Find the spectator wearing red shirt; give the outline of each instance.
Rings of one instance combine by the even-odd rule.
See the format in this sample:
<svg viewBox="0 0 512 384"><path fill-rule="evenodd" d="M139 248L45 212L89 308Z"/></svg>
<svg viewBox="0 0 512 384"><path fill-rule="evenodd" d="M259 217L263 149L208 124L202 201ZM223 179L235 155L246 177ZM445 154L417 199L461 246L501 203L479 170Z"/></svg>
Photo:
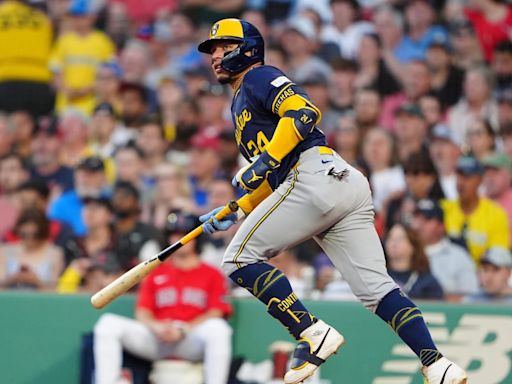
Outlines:
<svg viewBox="0 0 512 384"><path fill-rule="evenodd" d="M489 63L492 59L494 47L501 41L509 40L512 32L512 6L506 4L502 4L496 0L470 0L471 8L465 9L465 15L473 25L479 39L485 58Z"/></svg>
<svg viewBox="0 0 512 384"><path fill-rule="evenodd" d="M135 320L112 314L105 314L99 320L94 329L94 348L96 384L108 384L117 383L121 375L122 349L152 361L167 358L178 358L193 361L204 361L205 384L223 384L227 382L231 357L231 329L225 319L231 312L231 306L224 300L227 292L225 279L220 271L201 262L197 250L196 241L192 240L173 254L170 260L161 265L148 276L141 285L135 311ZM170 213L166 232L170 242L174 243L197 225L197 219L191 215L175 211Z"/></svg>

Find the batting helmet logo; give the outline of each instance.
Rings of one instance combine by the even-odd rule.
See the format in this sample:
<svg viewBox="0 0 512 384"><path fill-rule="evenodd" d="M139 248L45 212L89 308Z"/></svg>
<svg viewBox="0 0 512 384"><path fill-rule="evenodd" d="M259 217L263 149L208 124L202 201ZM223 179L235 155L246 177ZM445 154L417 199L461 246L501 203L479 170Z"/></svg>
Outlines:
<svg viewBox="0 0 512 384"><path fill-rule="evenodd" d="M219 23L215 23L212 28L210 33L211 37L215 37L218 31L219 27Z"/></svg>

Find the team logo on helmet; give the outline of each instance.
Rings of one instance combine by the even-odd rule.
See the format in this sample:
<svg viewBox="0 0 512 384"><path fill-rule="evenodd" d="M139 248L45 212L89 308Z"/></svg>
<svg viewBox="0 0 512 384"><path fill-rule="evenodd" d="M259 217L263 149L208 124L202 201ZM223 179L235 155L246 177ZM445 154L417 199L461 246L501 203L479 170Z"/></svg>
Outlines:
<svg viewBox="0 0 512 384"><path fill-rule="evenodd" d="M217 33L219 28L219 23L215 23L212 28L210 33L213 38Z"/></svg>

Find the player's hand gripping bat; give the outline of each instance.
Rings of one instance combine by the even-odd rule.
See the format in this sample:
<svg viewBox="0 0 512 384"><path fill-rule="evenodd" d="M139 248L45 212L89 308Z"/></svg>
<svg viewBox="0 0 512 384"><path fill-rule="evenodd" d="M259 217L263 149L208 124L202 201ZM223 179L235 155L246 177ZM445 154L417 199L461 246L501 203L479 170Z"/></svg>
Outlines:
<svg viewBox="0 0 512 384"><path fill-rule="evenodd" d="M158 254L152 258L140 263L119 277L108 285L92 296L91 303L95 308L100 309L104 307L138 283L152 271L167 259L173 253L191 240L203 233L203 228L201 224L178 241L163 250ZM229 214L237 212L239 205L237 201L231 201L219 212L215 216L216 220L221 220Z"/></svg>

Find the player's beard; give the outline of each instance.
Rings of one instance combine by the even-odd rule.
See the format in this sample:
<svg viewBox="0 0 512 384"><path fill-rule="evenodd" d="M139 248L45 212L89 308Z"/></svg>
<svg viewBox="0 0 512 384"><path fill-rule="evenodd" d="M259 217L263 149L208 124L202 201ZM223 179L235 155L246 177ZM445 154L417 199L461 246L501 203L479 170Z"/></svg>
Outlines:
<svg viewBox="0 0 512 384"><path fill-rule="evenodd" d="M218 76L217 75L217 79L220 84L228 84L232 82L233 80L231 75L227 74L222 74Z"/></svg>

